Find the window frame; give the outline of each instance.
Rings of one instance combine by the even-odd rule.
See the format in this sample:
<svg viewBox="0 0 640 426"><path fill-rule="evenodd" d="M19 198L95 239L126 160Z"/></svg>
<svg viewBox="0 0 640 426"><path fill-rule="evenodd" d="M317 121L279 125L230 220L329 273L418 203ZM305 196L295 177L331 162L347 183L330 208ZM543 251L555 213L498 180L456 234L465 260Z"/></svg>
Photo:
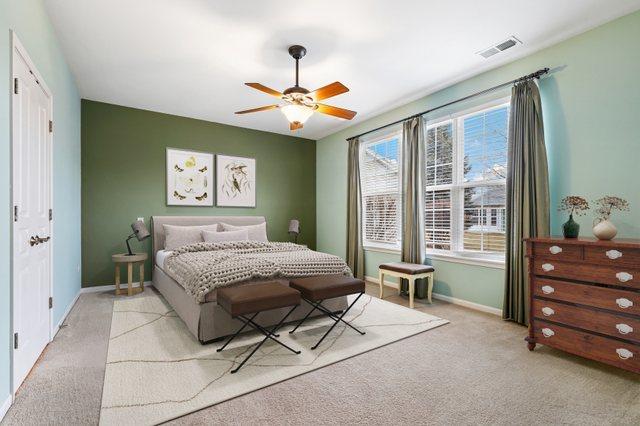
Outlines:
<svg viewBox="0 0 640 426"><path fill-rule="evenodd" d="M452 149L453 165L451 184L425 185L424 190L425 194L429 191L450 190L451 205L450 212L450 233L451 237L449 250L438 249L427 247L425 242L425 252L428 257L446 260L458 259L464 263L478 264L491 267L504 267L505 253L485 253L481 251L463 249L464 233L460 231L464 228L464 192L465 188L479 187L504 186L506 191L506 178L492 181L464 181L464 150L460 149L464 141L459 139L460 135L464 135L464 119L483 111L496 110L510 105L510 96L506 96L427 122L425 129L425 134L431 129L452 123L452 134L454 142ZM507 117L507 132L509 123L510 111Z"/></svg>
<svg viewBox="0 0 640 426"><path fill-rule="evenodd" d="M396 221L398 238L395 244L372 241L366 239L366 204L364 201L366 195L363 190L360 197L362 220L361 227L363 249L368 250L392 253L399 253L401 249L402 239L401 232L402 194L401 190L402 174L402 153L403 131L401 126L394 126L384 132L378 133L371 137L361 141L359 145L359 163L360 167L364 165L366 146L397 138L398 142L398 182L397 186L398 204ZM363 169L360 168L360 180L361 188L364 188L363 181Z"/></svg>

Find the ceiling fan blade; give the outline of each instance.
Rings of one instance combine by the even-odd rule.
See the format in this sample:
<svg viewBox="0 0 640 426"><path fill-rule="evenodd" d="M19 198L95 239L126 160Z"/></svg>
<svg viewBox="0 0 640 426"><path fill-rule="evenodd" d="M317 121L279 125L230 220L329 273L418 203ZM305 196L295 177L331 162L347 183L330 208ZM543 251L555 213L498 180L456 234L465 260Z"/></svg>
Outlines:
<svg viewBox="0 0 640 426"><path fill-rule="evenodd" d="M323 104L317 104L317 108L316 111L325 114L345 119L350 120L357 114L355 111L353 111L341 108Z"/></svg>
<svg viewBox="0 0 640 426"><path fill-rule="evenodd" d="M335 82L328 85L315 90L309 94L314 100L318 101L332 97L349 91L349 89L340 82Z"/></svg>
<svg viewBox="0 0 640 426"><path fill-rule="evenodd" d="M244 84L248 86L278 98L280 98L284 95L282 93L258 83L246 83Z"/></svg>
<svg viewBox="0 0 640 426"><path fill-rule="evenodd" d="M269 110L279 108L279 105L268 105L270 106L265 106L251 109L247 110L239 111L235 112L235 114L243 114L257 112Z"/></svg>
<svg viewBox="0 0 640 426"><path fill-rule="evenodd" d="M303 128L303 124L299 122L291 122L290 125L290 129L291 131L295 131L295 130Z"/></svg>

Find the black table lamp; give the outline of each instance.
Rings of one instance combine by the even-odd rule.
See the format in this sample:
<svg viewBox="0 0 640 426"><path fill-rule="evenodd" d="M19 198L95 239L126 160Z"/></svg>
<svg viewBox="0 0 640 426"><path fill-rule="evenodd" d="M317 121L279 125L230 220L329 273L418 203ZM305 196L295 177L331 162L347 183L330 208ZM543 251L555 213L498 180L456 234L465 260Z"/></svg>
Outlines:
<svg viewBox="0 0 640 426"><path fill-rule="evenodd" d="M297 239L300 232L300 225L299 220L295 219L291 219L289 223L289 229L288 231L290 235L292 234L296 237L294 241L297 245Z"/></svg>
<svg viewBox="0 0 640 426"><path fill-rule="evenodd" d="M129 245L129 240L136 236L138 241L142 241L150 236L150 234L146 227L145 223L139 220L131 224L131 226L133 233L126 238L126 243L128 251L127 255L134 255L131 250L130 243Z"/></svg>

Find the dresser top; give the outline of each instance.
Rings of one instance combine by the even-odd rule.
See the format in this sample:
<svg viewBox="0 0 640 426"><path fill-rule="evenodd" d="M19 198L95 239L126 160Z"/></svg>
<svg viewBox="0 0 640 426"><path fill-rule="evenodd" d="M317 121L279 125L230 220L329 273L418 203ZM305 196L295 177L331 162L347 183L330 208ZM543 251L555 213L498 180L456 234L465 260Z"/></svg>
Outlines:
<svg viewBox="0 0 640 426"><path fill-rule="evenodd" d="M584 245L606 247L619 247L640 248L640 239L620 238L615 238L612 240L601 240L591 237L568 238L560 237L543 237L539 238L528 238L524 240L541 243L561 244Z"/></svg>

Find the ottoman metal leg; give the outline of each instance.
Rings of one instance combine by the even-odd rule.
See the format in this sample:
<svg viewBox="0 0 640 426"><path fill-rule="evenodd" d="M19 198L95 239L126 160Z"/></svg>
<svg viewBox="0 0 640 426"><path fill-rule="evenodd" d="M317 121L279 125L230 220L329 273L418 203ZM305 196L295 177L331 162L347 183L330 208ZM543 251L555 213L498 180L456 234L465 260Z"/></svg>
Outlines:
<svg viewBox="0 0 640 426"><path fill-rule="evenodd" d="M289 333L291 334L296 331L299 326L317 309L321 311L334 320L334 322L329 329L315 345L311 349L316 349L339 322L342 322L363 336L366 333L358 329L343 319L348 312L356 303L364 293L360 293L352 303L338 316L333 313L320 304L325 300L315 301L311 301L307 299L303 299L314 307Z"/></svg>
<svg viewBox="0 0 640 426"><path fill-rule="evenodd" d="M293 349L276 338L279 336L276 332L289 316L297 307L296 305L270 330L266 329L253 321L258 314L259 313L254 314L250 319L244 316L239 316L236 318L245 323L234 335L233 334L221 348L217 349L218 352L222 351L241 331L248 326L250 326L265 335L264 339L258 343L252 351L240 364L237 368L233 369L230 373L236 373L255 353L268 339L270 339L278 343L290 351L296 354L302 353Z"/></svg>

